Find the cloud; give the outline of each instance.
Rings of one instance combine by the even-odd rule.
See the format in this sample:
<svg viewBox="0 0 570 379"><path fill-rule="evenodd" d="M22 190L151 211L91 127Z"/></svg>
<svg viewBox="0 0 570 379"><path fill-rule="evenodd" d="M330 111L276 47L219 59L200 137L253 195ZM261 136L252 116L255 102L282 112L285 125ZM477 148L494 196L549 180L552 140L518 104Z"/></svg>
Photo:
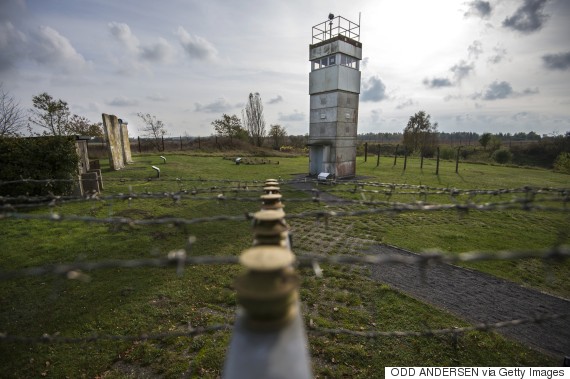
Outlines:
<svg viewBox="0 0 570 379"><path fill-rule="evenodd" d="M23 33L16 29L14 25L8 21L0 22L0 51L2 52L0 55L0 72L16 66L16 61L25 55L23 47L26 42L26 37Z"/></svg>
<svg viewBox="0 0 570 379"><path fill-rule="evenodd" d="M396 109L404 109L404 108L416 105L417 103L411 99L407 99L396 106Z"/></svg>
<svg viewBox="0 0 570 379"><path fill-rule="evenodd" d="M455 77L455 78L458 82L470 74L470 72L474 70L474 66L473 63L468 64L468 63L463 60L457 64L451 67L450 69L453 73Z"/></svg>
<svg viewBox="0 0 570 379"><path fill-rule="evenodd" d="M543 63L546 68L550 70L566 70L570 69L570 51L565 53L551 54L543 55L542 57Z"/></svg>
<svg viewBox="0 0 570 379"><path fill-rule="evenodd" d="M362 59L361 63L361 67L362 69L366 69L369 63L369 57L366 57Z"/></svg>
<svg viewBox="0 0 570 379"><path fill-rule="evenodd" d="M466 17L473 16L477 16L483 18L489 18L492 12L492 8L490 2L486 1L477 0L469 2L469 10L463 15Z"/></svg>
<svg viewBox="0 0 570 379"><path fill-rule="evenodd" d="M425 79L423 80L423 84L429 88L435 88L448 87L453 86L452 82L447 78L443 78L441 77L439 78Z"/></svg>
<svg viewBox="0 0 570 379"><path fill-rule="evenodd" d="M87 66L87 63L83 56L77 52L68 39L52 28L47 26L42 26L36 31L31 33L31 37L29 49L29 56L34 60L41 65L49 65L68 73L72 71L77 71Z"/></svg>
<svg viewBox="0 0 570 379"><path fill-rule="evenodd" d="M540 30L549 16L543 13L544 6L548 0L524 0L524 4L519 7L511 17L507 17L502 23L503 27L509 28L522 33L527 34Z"/></svg>
<svg viewBox="0 0 570 379"><path fill-rule="evenodd" d="M115 107L126 107L136 105L138 105L138 101L134 99L129 99L128 97L124 96L119 96L112 99L114 100L107 101L107 105L111 105Z"/></svg>
<svg viewBox="0 0 570 379"><path fill-rule="evenodd" d="M507 52L506 49L500 46L497 46L493 48L493 50L495 54L491 56L487 59L490 64L497 64L503 61L503 59L507 56Z"/></svg>
<svg viewBox="0 0 570 379"><path fill-rule="evenodd" d="M160 93L155 93L157 94L148 95L147 98L148 99L152 101L160 102L168 100L166 99L168 98Z"/></svg>
<svg viewBox="0 0 570 379"><path fill-rule="evenodd" d="M198 60L214 60L218 54L217 50L214 45L207 40L199 36L194 35L190 35L182 26L179 26L176 33L183 48L190 58Z"/></svg>
<svg viewBox="0 0 570 379"><path fill-rule="evenodd" d="M138 101L134 99L130 99L125 96L120 96L106 102L107 105L120 107L133 106L138 105Z"/></svg>
<svg viewBox="0 0 570 379"><path fill-rule="evenodd" d="M279 103L283 101L283 99L281 95L277 95L276 97L272 98L268 101L268 104L275 104Z"/></svg>
<svg viewBox="0 0 570 379"><path fill-rule="evenodd" d="M169 57L171 53L171 47L169 43L163 38L159 38L158 42L152 45L144 46L140 47L140 58L153 62L162 62L166 61Z"/></svg>
<svg viewBox="0 0 570 379"><path fill-rule="evenodd" d="M378 102L387 99L388 97L386 93L386 87L385 85L378 76L373 76L363 83L363 90L360 99L365 102L367 101Z"/></svg>
<svg viewBox="0 0 570 379"><path fill-rule="evenodd" d="M521 92L514 91L510 83L503 81L495 81L489 85L485 91L484 94L480 93L473 94L471 97L473 99L478 99L480 98L487 101L491 101L503 99L510 98L525 96L535 94L539 92L538 88L533 89L529 88L526 89Z"/></svg>
<svg viewBox="0 0 570 379"><path fill-rule="evenodd" d="M164 62L170 57L172 48L168 42L160 37L156 43L142 46L139 40L131 31L130 27L126 23L110 22L108 26L111 33L120 44L125 47L126 51L131 55L131 59L139 59L150 62ZM141 67L137 63L131 62L132 67Z"/></svg>
<svg viewBox="0 0 570 379"><path fill-rule="evenodd" d="M280 112L278 117L279 121L289 122L304 121L305 117L304 113L299 112L295 109L294 112L289 114L284 114Z"/></svg>
<svg viewBox="0 0 570 379"><path fill-rule="evenodd" d="M209 104L203 105L199 103L195 103L195 112L218 113L224 113L234 108L234 106L230 104L225 98L220 98L215 101Z"/></svg>
<svg viewBox="0 0 570 379"><path fill-rule="evenodd" d="M111 33L125 48L132 52L137 52L139 47L139 41L135 35L131 32L130 28L127 24L123 23L113 22L109 22L108 26Z"/></svg>
<svg viewBox="0 0 570 379"><path fill-rule="evenodd" d="M479 56L483 51L481 42L477 40L475 40L468 48L468 57L472 59L477 60Z"/></svg>

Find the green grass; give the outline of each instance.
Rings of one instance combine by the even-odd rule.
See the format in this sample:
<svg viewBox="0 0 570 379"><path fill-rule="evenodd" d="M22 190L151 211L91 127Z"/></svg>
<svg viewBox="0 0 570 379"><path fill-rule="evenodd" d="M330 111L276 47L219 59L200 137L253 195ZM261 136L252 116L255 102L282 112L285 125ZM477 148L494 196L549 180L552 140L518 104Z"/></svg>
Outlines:
<svg viewBox="0 0 570 379"><path fill-rule="evenodd" d="M16 279L0 282L0 331L15 335L38 336L44 333L78 337L94 334L128 335L183 330L188 327L233 322L236 304L232 283L242 269L235 266L187 266L182 276L167 268L110 269L87 272L89 283L52 276ZM237 255L251 244L252 236L249 222L216 222L182 226L114 226L87 223L0 219L0 268L9 270L55 263L155 257L174 249L184 248L189 235L197 236L190 255ZM315 247L310 238L350 234L351 238L400 246L415 251L435 247L454 253L476 249L543 248L567 241L568 215L549 212L502 211L461 214L447 211L334 219L328 229L312 220L290 220L299 249L311 252ZM216 377L220 374L231 333L218 332L196 337L140 342L93 342L81 344L36 344L0 343L0 377L138 377L146 375L177 377L187 373L197 377ZM454 341L451 337L359 339L354 337L310 335L310 349L315 373L320 377L383 377L383 366L438 365L535 366L560 364L557 360L521 346L494 333L469 333ZM467 325L463 321L370 280L367 270L348 266L324 266L325 278L315 278L312 272L301 269L303 317L321 327L390 330L417 330ZM222 191L226 183L190 181L185 179L231 179L250 186L269 177L287 179L307 171L307 158L276 158L280 164L238 165L218 157L168 155L166 164L156 155L135 156L135 164L115 173L104 168L105 195L133 192L170 192L209 188L213 197L222 192L227 196L259 196L255 193ZM570 176L545 171L482 165L460 164L460 174L455 174L455 162L442 162L439 176L434 175L435 162L426 160L421 172L418 160L409 159L406 172L402 171L403 159L393 168L393 158L383 158L379 169L374 158L365 163L358 157L358 175L369 181L462 188L513 188L527 185L569 188ZM54 209L58 214L102 217L119 216L137 219L164 217L194 218L221 215L238 215L259 210L259 202L195 200L188 198L176 203L171 200L116 200L62 205ZM484 262L472 267L561 296L570 297L568 262L553 268L546 276L542 262L531 261L517 262ZM308 196L304 194L285 192L286 212L292 214L321 207L317 204L288 202L286 198ZM327 246L327 253L347 253L351 244L341 239ZM394 194L389 200L416 201L418 196ZM451 202L449 196L427 196L430 202ZM156 176L150 165L161 167L161 180L146 180ZM386 199L385 195L375 195L377 201ZM45 213L44 208L30 213Z"/></svg>

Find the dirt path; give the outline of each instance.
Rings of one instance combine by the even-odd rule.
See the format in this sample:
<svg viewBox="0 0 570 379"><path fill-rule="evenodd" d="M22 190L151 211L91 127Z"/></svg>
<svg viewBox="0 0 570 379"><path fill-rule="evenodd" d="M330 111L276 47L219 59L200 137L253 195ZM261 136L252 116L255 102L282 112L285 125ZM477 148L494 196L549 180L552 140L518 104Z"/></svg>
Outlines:
<svg viewBox="0 0 570 379"><path fill-rule="evenodd" d="M417 265L395 265L372 266L372 278L433 306L444 309L457 316L471 323L490 323L546 315L570 313L570 301L545 294L484 273L442 263L429 268L422 277ZM341 223L330 226L327 235L320 235L313 223L294 220L294 238L306 239L319 241L319 251L310 251L319 254L348 254L356 252L371 254L413 255L413 253L394 247L380 245L370 240L355 237L350 233L352 226ZM499 329L502 334L534 348L559 357L570 356L570 329L567 319L558 319L539 324L528 324ZM303 189L312 188L310 183L299 183L294 186ZM327 199L336 197L322 193L321 198Z"/></svg>

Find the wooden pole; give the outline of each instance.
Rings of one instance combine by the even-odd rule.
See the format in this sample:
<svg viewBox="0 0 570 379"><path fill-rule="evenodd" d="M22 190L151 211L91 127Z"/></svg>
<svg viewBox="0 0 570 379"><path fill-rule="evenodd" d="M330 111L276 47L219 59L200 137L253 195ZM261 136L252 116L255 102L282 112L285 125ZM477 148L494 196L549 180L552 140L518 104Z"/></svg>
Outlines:
<svg viewBox="0 0 570 379"><path fill-rule="evenodd" d="M407 151L407 147L404 147L404 154L405 158L404 162L404 166L403 170L405 171L407 166L407 158L408 154Z"/></svg>
<svg viewBox="0 0 570 379"><path fill-rule="evenodd" d="M140 135L138 138L138 148L140 154L141 152L141 148Z"/></svg>
<svg viewBox="0 0 570 379"><path fill-rule="evenodd" d="M459 157L461 146L459 146L457 150L456 163L455 173L458 173Z"/></svg>
<svg viewBox="0 0 570 379"><path fill-rule="evenodd" d="M396 165L397 157L398 150L399 144L396 147L394 157L394 165L393 163L394 167Z"/></svg>
<svg viewBox="0 0 570 379"><path fill-rule="evenodd" d="M436 175L440 174L439 173L439 169L440 155L440 149L441 148L437 147L437 154L436 163L437 161L436 166Z"/></svg>
<svg viewBox="0 0 570 379"><path fill-rule="evenodd" d="M378 145L377 148L377 162L376 167L378 167L380 163L380 145Z"/></svg>
<svg viewBox="0 0 570 379"><path fill-rule="evenodd" d="M364 147L364 153L365 157L364 158L364 162L367 162L367 158L368 146L367 142L365 142Z"/></svg>

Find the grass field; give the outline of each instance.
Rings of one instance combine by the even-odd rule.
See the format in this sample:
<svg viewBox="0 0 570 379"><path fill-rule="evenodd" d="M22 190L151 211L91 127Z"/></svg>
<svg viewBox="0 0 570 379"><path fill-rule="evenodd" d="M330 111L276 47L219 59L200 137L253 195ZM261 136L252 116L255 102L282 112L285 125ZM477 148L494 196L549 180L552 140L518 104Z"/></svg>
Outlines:
<svg viewBox="0 0 570 379"><path fill-rule="evenodd" d="M39 336L45 333L73 337L94 335L134 335L186 330L190 324L194 327L233 322L236 304L232 283L241 268L234 266L188 266L181 277L171 268L104 269L87 272L89 282L50 275L0 281L0 331L12 335ZM349 253L370 243L385 243L416 251L435 247L452 254L469 250L534 249L568 243L569 213L514 210L460 213L449 211L392 214L331 219L328 224L310 219L291 219L296 250L324 254ZM267 178L291 179L307 171L308 161L305 157L271 159L272 164L238 165L218 157L168 155L166 165L155 155L134 156L135 164L115 173L104 168L105 194L208 191L176 202L169 198L97 201L74 203L28 211L32 215L53 211L63 216L120 217L145 220L168 217L196 218L220 215L238 215L259 210L259 202L205 200L223 193L228 197L258 197L256 192L233 193L222 188L230 184L211 180L229 179L250 187ZM189 235L197 237L189 255L237 255L253 242L249 221L208 222L189 225L123 225L61 221L0 219L0 268L7 271L48 264L111 259L149 258L164 255L172 249L186 248ZM0 377L179 377L184 374L199 377L217 377L220 373L231 332L221 331L193 337L169 338L156 341L102 341L74 344L33 344L0 342ZM308 335L314 372L319 377L383 377L384 366L436 365L441 366L536 366L560 364L557 359L541 354L493 333L471 332L456 340L446 336L367 339L345 336ZM369 279L367 268L353 266L326 266L324 278L316 278L310 270L302 269L301 297L304 320L325 327L359 330L421 330L464 326L468 324L441 310L426 305ZM393 158L383 157L378 168L375 157L365 163L358 157L358 175L366 181L464 189L520 188L524 186L570 188L570 176L548 171L462 163L456 175L454 162L441 162L439 176L435 176L435 161L426 160L422 171L417 160L409 159L405 173L402 159L393 167ZM537 260L509 262L481 262L471 267L562 297L570 298L570 262L549 266ZM462 196L400 194L338 192L338 196L371 200L486 203L511 200L515 194ZM283 188L287 214L324 208L318 203L286 201L310 196ZM161 166L161 180L146 180L156 175L150 165ZM315 244L315 240L328 240L327 244Z"/></svg>

